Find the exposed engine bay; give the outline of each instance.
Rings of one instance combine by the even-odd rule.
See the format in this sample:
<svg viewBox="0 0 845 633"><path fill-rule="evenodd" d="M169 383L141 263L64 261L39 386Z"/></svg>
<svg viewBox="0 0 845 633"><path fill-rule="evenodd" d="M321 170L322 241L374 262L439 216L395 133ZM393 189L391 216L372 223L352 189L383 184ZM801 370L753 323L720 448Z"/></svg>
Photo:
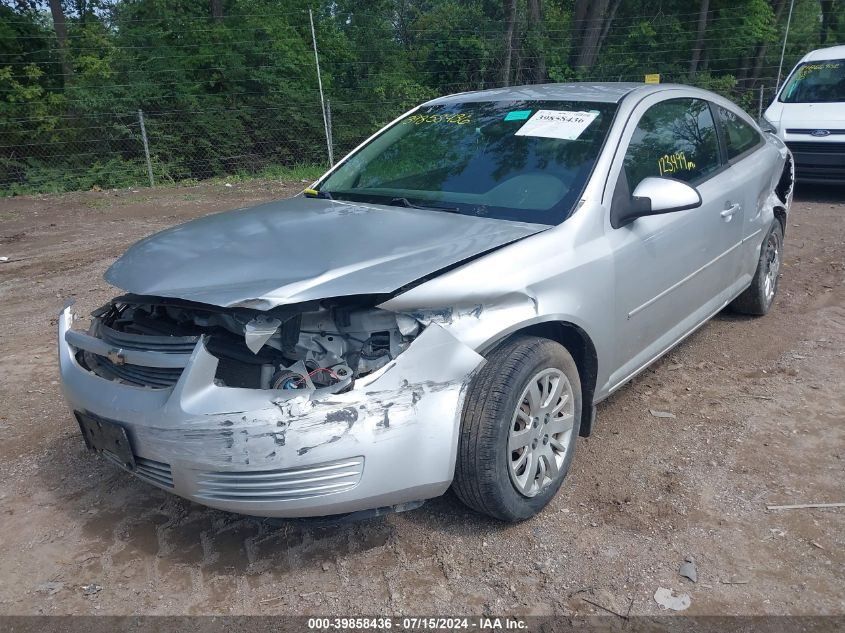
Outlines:
<svg viewBox="0 0 845 633"><path fill-rule="evenodd" d="M218 386L262 389L342 391L351 386L354 379L374 372L404 351L421 330L421 325L412 317L371 307L377 302L374 297L345 297L285 306L266 312L244 308L224 308L175 299L129 295L116 298L93 313L89 334L107 343L113 351L105 355L80 350L78 360L91 371L103 377L137 386L164 388L175 385L183 368L133 365L123 357L124 350L154 351L176 354L190 354L202 336L209 352L219 360L215 381Z"/></svg>

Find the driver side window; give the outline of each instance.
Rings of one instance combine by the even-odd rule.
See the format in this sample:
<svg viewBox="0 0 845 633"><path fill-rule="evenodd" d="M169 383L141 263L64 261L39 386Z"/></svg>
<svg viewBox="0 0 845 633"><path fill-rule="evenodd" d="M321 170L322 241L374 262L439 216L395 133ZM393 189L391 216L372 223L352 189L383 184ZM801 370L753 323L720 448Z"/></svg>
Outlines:
<svg viewBox="0 0 845 633"><path fill-rule="evenodd" d="M646 177L670 177L692 184L700 181L720 168L719 147L715 124L708 103L699 99L682 98L664 101L649 108L641 118L633 135L624 159L624 165L631 192Z"/></svg>

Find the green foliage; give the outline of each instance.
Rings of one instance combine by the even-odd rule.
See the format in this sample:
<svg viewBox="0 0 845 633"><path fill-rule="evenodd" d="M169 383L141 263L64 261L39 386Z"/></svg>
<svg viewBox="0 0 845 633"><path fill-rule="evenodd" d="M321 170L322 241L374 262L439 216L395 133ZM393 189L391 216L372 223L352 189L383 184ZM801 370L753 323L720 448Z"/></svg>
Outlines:
<svg viewBox="0 0 845 633"><path fill-rule="evenodd" d="M732 96L733 89L736 87L737 81L733 75L729 74L715 75L709 71L704 71L697 74L691 84L701 88L715 92L729 98Z"/></svg>
<svg viewBox="0 0 845 633"><path fill-rule="evenodd" d="M37 193L59 193L68 191L87 190L98 188L117 188L128 187L145 182L147 175L145 164L140 160L126 160L118 158L111 158L103 161L95 160L83 169L74 170L66 166L54 166L32 159L11 164L0 162L0 169L13 169L18 171L20 178L11 184L5 195L25 195Z"/></svg>
<svg viewBox="0 0 845 633"><path fill-rule="evenodd" d="M314 178L328 160L308 11L313 8L325 96L330 103L334 152L336 159L405 110L438 95L500 86L506 49L503 1L497 0L263 0L222 0L223 16L215 19L206 0L96 0L64 4L68 39L63 53L46 1L0 3L0 195L146 184L147 176L138 112L142 109L156 182L163 184L222 177L241 179L250 175ZM600 80L642 81L645 73L660 73L663 81L690 82L732 98L750 110L756 110L759 84L766 85L768 99L775 85L785 14L777 21L770 0L711 0L700 64L693 74L689 62L696 39L699 2L664 0L658 6L644 0L624 0L610 22L605 14L591 24L601 36L594 64L576 70L571 61L580 44L574 36L573 7L586 0L542 0L542 20L533 20L529 0L517 0L510 82ZM818 0L796 0L784 71L820 41L821 13ZM845 29L845 18L829 19L828 44Z"/></svg>
<svg viewBox="0 0 845 633"><path fill-rule="evenodd" d="M222 178L226 182L242 182L257 178L267 180L296 181L309 184L320 178L328 170L328 165L324 164L299 164L289 166L275 165L265 168L257 172L241 172Z"/></svg>

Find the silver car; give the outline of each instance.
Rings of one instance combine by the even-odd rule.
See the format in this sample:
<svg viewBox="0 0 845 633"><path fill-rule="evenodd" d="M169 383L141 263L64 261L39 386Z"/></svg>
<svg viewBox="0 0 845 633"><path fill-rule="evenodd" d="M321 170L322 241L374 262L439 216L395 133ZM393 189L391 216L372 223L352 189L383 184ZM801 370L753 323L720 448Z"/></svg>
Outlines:
<svg viewBox="0 0 845 633"><path fill-rule="evenodd" d="M64 390L88 446L149 483L205 505L250 515L290 517L408 509L451 488L469 507L505 521L520 521L540 511L556 493L571 466L577 437L590 435L596 405L729 304L742 313L761 315L769 310L776 294L793 179L790 152L736 106L716 94L680 85L577 84L516 87L446 96L421 105L378 131L303 193L290 199L205 217L135 243L106 273L106 280L126 293L94 312L88 333L73 328L71 307L64 308L59 319L59 353Z"/></svg>

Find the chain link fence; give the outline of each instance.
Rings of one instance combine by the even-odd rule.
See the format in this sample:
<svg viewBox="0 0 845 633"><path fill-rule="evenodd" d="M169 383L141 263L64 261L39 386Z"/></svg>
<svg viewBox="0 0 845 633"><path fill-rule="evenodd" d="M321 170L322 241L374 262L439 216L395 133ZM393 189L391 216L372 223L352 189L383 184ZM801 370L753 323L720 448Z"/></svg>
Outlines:
<svg viewBox="0 0 845 633"><path fill-rule="evenodd" d="M315 123L296 133L291 130L282 109L263 110L260 117L253 109L235 108L198 111L161 112L137 110L120 113L78 114L62 118L36 117L0 122L0 187L6 195L113 188L146 185L152 186L230 176L276 176L298 167L312 167L315 172L329 165L328 145L337 160L357 145L365 136L330 115L327 140L321 118L320 103L311 108ZM741 101L754 117L758 116L775 90L762 88L734 92L734 98ZM226 134L212 126L201 136L197 135L195 115L218 120L226 127ZM258 118L266 123L250 129L236 123L247 114L251 122ZM382 103L365 103L368 107L384 111ZM16 142L15 137L26 137L31 142ZM403 111L398 109L389 113L391 118ZM184 138L188 131L192 135L189 143Z"/></svg>
<svg viewBox="0 0 845 633"><path fill-rule="evenodd" d="M281 98L270 91L263 99L261 83L266 66L254 67L254 76L241 78L240 86L259 85L255 93L196 95L189 106L167 107L168 99L160 99L158 105L122 101L127 107L118 111L100 111L69 99L63 107L43 114L38 104L23 104L0 120L0 195L114 188L144 185L154 186L228 176L283 176L287 170L307 166L313 174L328 166L330 153L338 160L367 135L414 104L441 93L497 87L502 84L482 75L449 83L439 82L439 88L407 93L344 89L324 80L327 126L324 121L316 63L312 56L309 67L300 67L290 81L298 84ZM662 80L696 84L696 78L677 71L687 62L663 66L650 62L635 63L623 74L609 76L599 73L579 78L592 81L643 81L645 73L662 73ZM774 95L775 86L737 87L736 82L716 89L737 101L756 118ZM499 64L502 57L485 53L473 56L464 53L451 59L464 70ZM323 64L332 74L368 72L370 61L339 62ZM417 67L421 77L431 73L447 76L456 72L454 68L437 69L430 61ZM501 45L502 32L484 34L490 48ZM306 17L300 37L307 49L311 47ZM619 40L626 38L631 27L619 27ZM453 34L443 41L450 44L457 41ZM397 86L408 77L396 76ZM159 90L167 87L163 80Z"/></svg>
<svg viewBox="0 0 845 633"><path fill-rule="evenodd" d="M257 175L281 167L327 164L322 125L314 129L307 126L297 134L290 129L283 111L264 109L260 112L240 107L197 111L133 111L113 113L79 114L59 118L39 117L0 122L0 186L9 194L164 184L232 175ZM224 129L196 125L199 118L218 122ZM250 119L250 127L241 124L244 118ZM30 142L15 142L21 135ZM313 114L319 116L319 107L316 103Z"/></svg>

